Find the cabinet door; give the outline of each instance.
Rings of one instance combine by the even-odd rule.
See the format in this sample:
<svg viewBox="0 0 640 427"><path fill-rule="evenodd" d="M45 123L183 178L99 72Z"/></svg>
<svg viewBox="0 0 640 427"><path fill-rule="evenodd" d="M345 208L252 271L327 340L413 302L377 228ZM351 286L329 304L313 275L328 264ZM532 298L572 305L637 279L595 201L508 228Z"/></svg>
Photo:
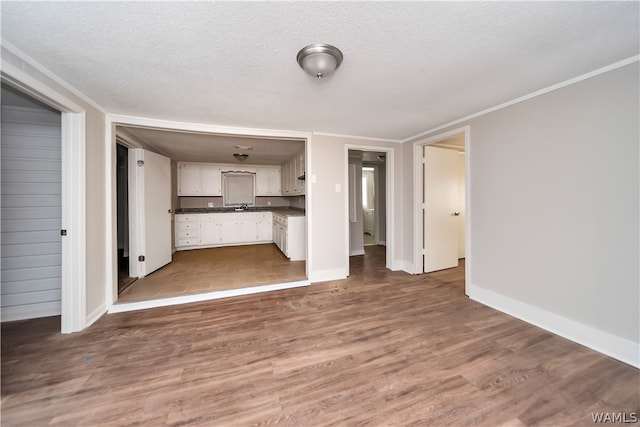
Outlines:
<svg viewBox="0 0 640 427"><path fill-rule="evenodd" d="M201 165L201 176L200 174L201 182L201 196L222 196L221 187L221 172L220 167L212 165Z"/></svg>
<svg viewBox="0 0 640 427"><path fill-rule="evenodd" d="M252 242L256 241L257 237L257 222L255 217L246 215L242 215L238 220L237 224L238 228L238 236L239 242Z"/></svg>
<svg viewBox="0 0 640 427"><path fill-rule="evenodd" d="M272 168L269 173L269 188L272 195L277 196L281 195L281 173L280 168Z"/></svg>
<svg viewBox="0 0 640 427"><path fill-rule="evenodd" d="M258 168L256 175L256 196L267 196L271 195L270 186L270 174L273 169L267 168Z"/></svg>
<svg viewBox="0 0 640 427"><path fill-rule="evenodd" d="M238 226L236 220L233 216L235 214L226 214L220 219L221 237L221 243L234 243L238 242Z"/></svg>
<svg viewBox="0 0 640 427"><path fill-rule="evenodd" d="M222 240L221 231L221 226L219 222L215 221L204 221L200 223L200 245L211 245L220 244Z"/></svg>
<svg viewBox="0 0 640 427"><path fill-rule="evenodd" d="M305 175L305 155L304 151L298 155L296 160L297 166L297 170L295 179L296 185L296 189L298 194L304 194L305 186L305 180L299 180L298 178Z"/></svg>
<svg viewBox="0 0 640 427"><path fill-rule="evenodd" d="M196 196L201 195L201 170L200 165L184 163L178 169L178 196Z"/></svg>

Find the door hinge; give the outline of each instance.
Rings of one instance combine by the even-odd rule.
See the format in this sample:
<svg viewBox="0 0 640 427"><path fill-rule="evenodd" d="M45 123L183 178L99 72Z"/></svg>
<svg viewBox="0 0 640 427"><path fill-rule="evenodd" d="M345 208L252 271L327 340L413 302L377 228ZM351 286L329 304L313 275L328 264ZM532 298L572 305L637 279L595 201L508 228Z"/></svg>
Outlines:
<svg viewBox="0 0 640 427"><path fill-rule="evenodd" d="M145 257L144 255L140 255L138 258L139 263L140 262L144 262L145 261Z"/></svg>
<svg viewBox="0 0 640 427"><path fill-rule="evenodd" d="M60 232L61 236L67 236L67 231L66 229L62 229Z"/></svg>
<svg viewBox="0 0 640 427"><path fill-rule="evenodd" d="M138 160L137 163L138 166L144 166L144 160Z"/></svg>

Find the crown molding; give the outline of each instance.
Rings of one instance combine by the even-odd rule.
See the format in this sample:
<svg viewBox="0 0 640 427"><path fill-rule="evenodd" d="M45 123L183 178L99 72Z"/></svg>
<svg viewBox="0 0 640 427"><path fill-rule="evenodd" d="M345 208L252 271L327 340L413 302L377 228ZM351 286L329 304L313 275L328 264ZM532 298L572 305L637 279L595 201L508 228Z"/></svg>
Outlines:
<svg viewBox="0 0 640 427"><path fill-rule="evenodd" d="M46 77L70 92L91 106L105 115L108 114L107 110L90 98L81 92L73 86L58 76L27 54L2 37L1 42L2 48L6 50L33 68L41 73ZM3 63L3 68L6 66Z"/></svg>
<svg viewBox="0 0 640 427"><path fill-rule="evenodd" d="M600 68L573 78L564 81L547 87L523 96L472 114L463 117L412 136L401 141L400 143L413 142L430 134L470 120L505 108L525 101L577 83L582 81L628 65L640 61L640 55L635 55L628 58Z"/></svg>

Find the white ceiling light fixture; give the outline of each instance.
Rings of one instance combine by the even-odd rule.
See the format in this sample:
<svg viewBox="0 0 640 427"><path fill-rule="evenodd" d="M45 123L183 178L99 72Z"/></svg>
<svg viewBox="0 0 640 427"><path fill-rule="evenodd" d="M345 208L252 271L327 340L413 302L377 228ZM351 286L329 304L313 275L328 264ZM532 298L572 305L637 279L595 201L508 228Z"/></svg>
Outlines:
<svg viewBox="0 0 640 427"><path fill-rule="evenodd" d="M330 75L339 67L343 60L343 54L339 49L331 45L325 44L313 44L305 47L298 52L297 57L297 61L301 68L305 70L310 75L318 79L326 78Z"/></svg>

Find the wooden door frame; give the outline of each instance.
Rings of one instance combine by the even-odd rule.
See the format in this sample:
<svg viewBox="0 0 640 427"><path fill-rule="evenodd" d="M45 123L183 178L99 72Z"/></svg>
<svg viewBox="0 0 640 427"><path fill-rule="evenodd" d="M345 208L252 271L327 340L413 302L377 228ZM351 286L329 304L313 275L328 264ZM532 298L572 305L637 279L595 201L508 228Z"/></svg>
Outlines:
<svg viewBox="0 0 640 427"><path fill-rule="evenodd" d="M414 191L413 198L413 233L414 237L413 246L413 274L420 274L424 272L424 266L422 262L422 240L423 230L421 201L424 184L422 178L422 150L425 145L429 145L458 134L464 133L465 137L465 247L465 294L467 284L470 283L471 259L470 247L471 240L470 225L471 209L470 196L471 192L470 173L470 127L469 125L450 130L413 143L413 157L414 161L413 168L413 187Z"/></svg>

